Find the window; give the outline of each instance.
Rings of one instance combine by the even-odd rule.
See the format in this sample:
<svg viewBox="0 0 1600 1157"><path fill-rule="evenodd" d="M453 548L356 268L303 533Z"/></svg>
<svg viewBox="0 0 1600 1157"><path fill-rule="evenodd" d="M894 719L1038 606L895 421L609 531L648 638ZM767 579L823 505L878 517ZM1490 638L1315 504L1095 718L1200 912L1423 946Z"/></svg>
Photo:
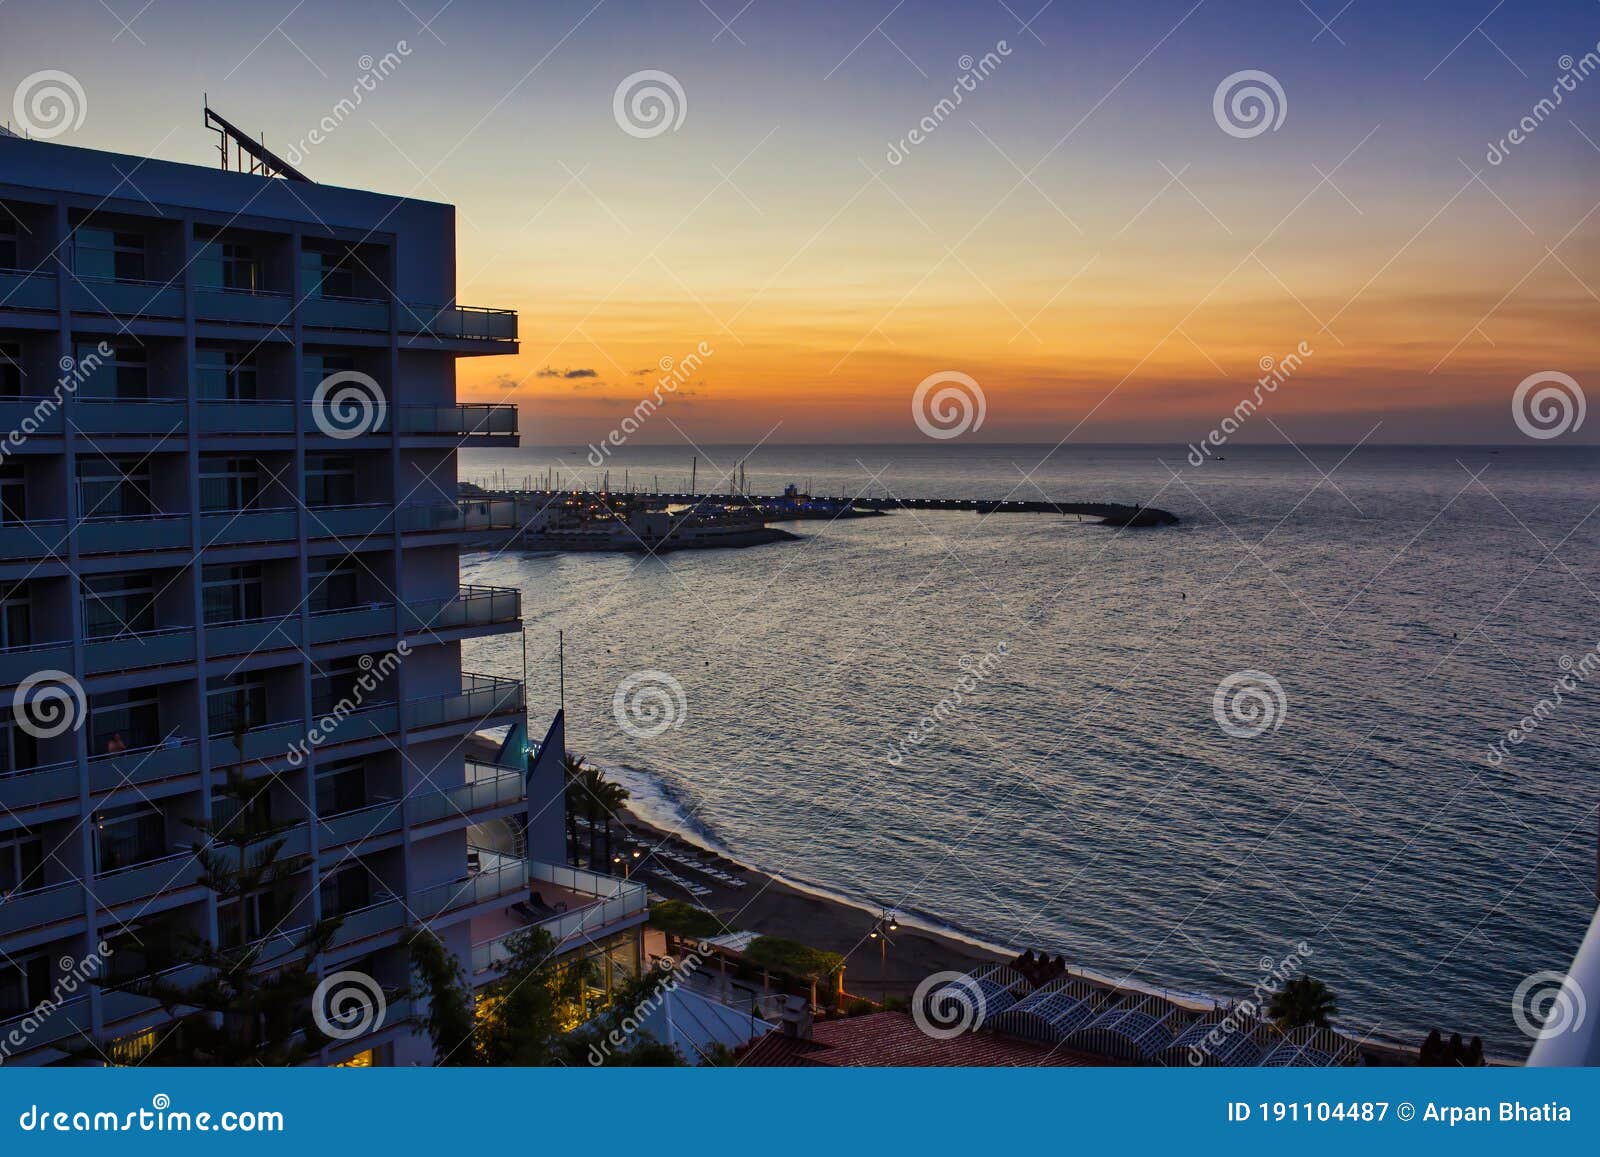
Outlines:
<svg viewBox="0 0 1600 1157"><path fill-rule="evenodd" d="M239 947L270 935L280 928L286 914L286 905L281 895L273 889L263 889L234 901L218 905L218 925L220 938L224 947Z"/></svg>
<svg viewBox="0 0 1600 1157"><path fill-rule="evenodd" d="M340 762L317 770L315 782L315 799L317 815L322 818L359 809L368 803L365 764L359 760Z"/></svg>
<svg viewBox="0 0 1600 1157"><path fill-rule="evenodd" d="M34 641L31 629L32 607L30 586L26 581L0 586L0 648L27 647Z"/></svg>
<svg viewBox="0 0 1600 1157"><path fill-rule="evenodd" d="M96 638L157 630L155 606L156 590L153 576L148 573L131 573L84 578L82 582L84 629L87 637Z"/></svg>
<svg viewBox="0 0 1600 1157"><path fill-rule="evenodd" d="M155 806L147 803L139 803L98 813L94 817L96 832L97 873L106 873L161 858L168 854L165 817Z"/></svg>
<svg viewBox="0 0 1600 1157"><path fill-rule="evenodd" d="M74 269L79 276L115 280L143 280L147 278L146 239L141 233L80 225L73 233L74 247Z"/></svg>
<svg viewBox="0 0 1600 1157"><path fill-rule="evenodd" d="M233 511L259 508L263 470L260 463L254 458L204 456L201 462L200 499L202 511Z"/></svg>
<svg viewBox="0 0 1600 1157"><path fill-rule="evenodd" d="M323 917L327 919L364 908L373 902L372 873L363 861L358 860L329 876L324 876L320 886L320 895Z"/></svg>
<svg viewBox="0 0 1600 1157"><path fill-rule="evenodd" d="M90 755L113 754L126 750L153 747L161 740L159 702L153 689L137 689L127 691L102 693L94 697L91 713Z"/></svg>
<svg viewBox="0 0 1600 1157"><path fill-rule="evenodd" d="M325 298L357 298L357 271L359 267L355 255L349 250L306 250L301 252L301 292L308 297Z"/></svg>
<svg viewBox="0 0 1600 1157"><path fill-rule="evenodd" d="M238 565L210 565L203 568L202 575L205 624L211 625L263 618L262 570L259 564Z"/></svg>
<svg viewBox="0 0 1600 1157"><path fill-rule="evenodd" d="M0 957L0 1021L23 1014L39 1006L50 997L51 959L47 952L35 955Z"/></svg>
<svg viewBox="0 0 1600 1157"><path fill-rule="evenodd" d="M307 454L305 460L305 504L310 507L354 505L357 500L356 470L354 457L347 455L325 454Z"/></svg>
<svg viewBox="0 0 1600 1157"><path fill-rule="evenodd" d="M36 736L16 725L14 707L8 709L4 719L0 721L0 776L33 769L39 766Z"/></svg>
<svg viewBox="0 0 1600 1157"><path fill-rule="evenodd" d="M213 677L207 680L207 714L209 735L216 738L230 738L240 724L247 729L260 726L266 722L266 690L264 678L258 673L241 673L228 676Z"/></svg>
<svg viewBox="0 0 1600 1157"><path fill-rule="evenodd" d="M83 397L107 399L145 399L149 397L149 378L147 354L142 346L124 343L112 346L110 357L104 357L99 351L99 343L78 342L75 351L78 366L95 367L79 389Z"/></svg>
<svg viewBox="0 0 1600 1157"><path fill-rule="evenodd" d="M86 518L124 518L145 516L156 512L150 467L147 459L128 457L99 458L79 461L79 490L81 517Z"/></svg>
<svg viewBox="0 0 1600 1157"><path fill-rule="evenodd" d="M256 356L252 353L210 348L200 348L195 351L195 370L197 394L201 400L222 401L255 400L258 396L258 366Z"/></svg>
<svg viewBox="0 0 1600 1157"><path fill-rule="evenodd" d="M0 221L0 269L16 269L20 267L20 252L21 248L17 223L13 220Z"/></svg>
<svg viewBox="0 0 1600 1157"><path fill-rule="evenodd" d="M366 666L361 665L358 657L347 657L331 661L322 671L314 673L312 683L313 714L319 716L330 713L342 700L355 704L358 680L369 672L373 665L370 661ZM382 692L375 687L371 693L362 691L362 702L371 702L380 700Z"/></svg>
<svg viewBox="0 0 1600 1157"><path fill-rule="evenodd" d="M357 606L359 601L359 565L351 556L315 558L308 560L308 591L307 602L311 613L347 609Z"/></svg>
<svg viewBox="0 0 1600 1157"><path fill-rule="evenodd" d="M15 342L0 342L0 397L15 398L23 396L23 382L26 376L22 368L22 354L20 344ZM0 267L4 267L1 261Z"/></svg>
<svg viewBox="0 0 1600 1157"><path fill-rule="evenodd" d="M246 244L213 239L202 244L195 260L196 282L201 287L253 292L260 288L260 262L253 247Z"/></svg>
<svg viewBox="0 0 1600 1157"><path fill-rule="evenodd" d="M43 844L41 838L25 828L0 834L0 898L42 887Z"/></svg>
<svg viewBox="0 0 1600 1157"><path fill-rule="evenodd" d="M0 525L17 525L27 521L27 492L25 467L20 464L8 464L0 467Z"/></svg>

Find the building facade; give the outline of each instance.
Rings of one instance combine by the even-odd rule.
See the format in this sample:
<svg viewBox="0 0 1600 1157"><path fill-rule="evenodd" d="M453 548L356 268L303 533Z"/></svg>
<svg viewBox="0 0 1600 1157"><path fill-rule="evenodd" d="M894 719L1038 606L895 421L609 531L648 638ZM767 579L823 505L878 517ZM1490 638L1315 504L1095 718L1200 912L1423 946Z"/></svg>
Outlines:
<svg viewBox="0 0 1600 1157"><path fill-rule="evenodd" d="M636 964L644 890L564 866L564 848L527 847L526 695L519 679L461 670L461 640L522 630L520 591L459 585L459 550L514 528L514 508L457 497L456 452L461 445L516 446L517 408L456 402L455 359L517 351L516 314L455 305L454 209L447 205L2 137L0 151L0 1062L58 1064L93 1041L111 1063L136 1063L166 1019L156 1002L92 982L141 975L153 930L189 932L214 944L285 943L321 919L341 921L319 972L371 976L388 1006L367 1032L322 1050L323 1063L429 1063L428 1047L405 1028L406 928L431 928L479 982L494 975L508 931L545 923L567 950L601 957L600 983ZM290 893L218 904L192 847L226 817L220 789L238 774L276 783L257 805L288 829L284 854L305 858ZM559 788L535 802L559 807Z"/></svg>

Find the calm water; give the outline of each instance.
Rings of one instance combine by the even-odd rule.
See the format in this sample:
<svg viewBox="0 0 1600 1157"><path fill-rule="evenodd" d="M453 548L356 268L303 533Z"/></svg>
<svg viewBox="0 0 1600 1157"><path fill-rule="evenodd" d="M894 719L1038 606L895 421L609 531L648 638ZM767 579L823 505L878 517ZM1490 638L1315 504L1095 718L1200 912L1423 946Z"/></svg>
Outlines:
<svg viewBox="0 0 1600 1157"><path fill-rule="evenodd" d="M520 586L526 593L528 679L538 718L556 708L555 630L566 630L570 746L611 767L740 858L864 902L927 915L990 942L1058 951L1095 971L1153 986L1240 996L1299 940L1313 949L1307 966L1336 990L1348 1030L1414 1043L1431 1026L1480 1034L1502 1055L1527 1052L1509 1007L1517 982L1535 970L1564 969L1594 907L1600 676L1578 690L1499 767L1486 751L1551 691L1563 655L1577 660L1600 639L1600 450L1364 448L1313 493L1319 474L1293 448L1227 447L1226 460L1189 468L1180 448L1063 448L1024 482L1046 447L918 446L762 448L747 467L756 493L813 477L817 493L1040 497L1145 501L1181 514L1180 528L1122 533L1053 516L901 513L888 518L795 526L806 541L751 550L679 553L667 557L480 555L463 559L463 581ZM613 719L612 696L622 678L645 668L670 673L685 688L687 718L654 740L631 739ZM1288 701L1278 727L1250 739L1224 733L1211 708L1218 681L1241 669L1271 673ZM582 456L568 449L462 454L463 478L583 467ZM618 453L611 479L682 484L690 451L643 447ZM896 766L887 753L957 685L964 663L987 674ZM521 646L506 638L470 644L467 668L520 674ZM1345 449L1307 449L1329 471ZM738 451L707 448L728 469Z"/></svg>

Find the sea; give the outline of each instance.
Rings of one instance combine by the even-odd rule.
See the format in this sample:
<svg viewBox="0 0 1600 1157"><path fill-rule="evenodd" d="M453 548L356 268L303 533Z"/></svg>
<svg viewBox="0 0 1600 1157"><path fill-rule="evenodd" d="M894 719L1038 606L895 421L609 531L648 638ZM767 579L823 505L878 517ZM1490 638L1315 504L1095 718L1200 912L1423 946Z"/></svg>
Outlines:
<svg viewBox="0 0 1600 1157"><path fill-rule="evenodd" d="M552 718L564 683L568 745L625 783L642 813L758 869L1009 950L1040 948L1101 976L1154 990L1238 1000L1269 987L1284 964L1324 980L1338 998L1338 1025L1356 1037L1414 1045L1432 1028L1482 1037L1493 1055L1523 1057L1531 1044L1518 1013L1570 960L1596 907L1600 779L1600 448L1550 444L1486 447L1228 445L1195 465L1186 446L983 445L929 440L919 445L620 447L597 472L582 446L461 452L462 480L516 486L548 476L588 486L726 489L742 468L749 493L778 493L789 483L816 495L1042 499L1150 504L1180 516L1176 527L1119 530L1067 515L903 511L879 518L790 523L800 540L741 550L687 551L660 557L506 551L463 556L462 582L520 587L527 633L464 643L464 669L527 678L535 721Z"/></svg>

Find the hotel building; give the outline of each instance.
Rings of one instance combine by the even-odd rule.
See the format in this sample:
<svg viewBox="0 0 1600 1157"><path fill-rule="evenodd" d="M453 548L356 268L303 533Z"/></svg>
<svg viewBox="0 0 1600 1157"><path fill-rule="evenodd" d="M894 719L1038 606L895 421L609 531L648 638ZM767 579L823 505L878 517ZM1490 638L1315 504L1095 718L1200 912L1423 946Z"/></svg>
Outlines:
<svg viewBox="0 0 1600 1157"><path fill-rule="evenodd" d="M559 782L529 780L525 687L516 678L462 671L462 640L521 631L521 591L459 585L459 550L515 528L512 508L457 497L457 447L517 445L517 407L456 402L455 359L517 351L516 313L455 304L455 216L449 205L0 136L0 1061L25 1064L73 1063L90 1042L112 1063L137 1063L168 1018L152 999L84 982L81 973L139 977L155 933L187 932L221 945L292 945L303 928L330 917L341 922L318 973L365 972L386 992L387 1012L368 1034L322 1049L322 1063L429 1064L430 1046L408 1030L406 928L431 927L478 984L495 975L508 931L541 923L568 952L596 958L596 999L638 964L643 888L565 866ZM292 893L223 904L201 882L194 823L222 823L220 788L234 772L278 780L255 806L289 829L283 855L301 858Z"/></svg>

